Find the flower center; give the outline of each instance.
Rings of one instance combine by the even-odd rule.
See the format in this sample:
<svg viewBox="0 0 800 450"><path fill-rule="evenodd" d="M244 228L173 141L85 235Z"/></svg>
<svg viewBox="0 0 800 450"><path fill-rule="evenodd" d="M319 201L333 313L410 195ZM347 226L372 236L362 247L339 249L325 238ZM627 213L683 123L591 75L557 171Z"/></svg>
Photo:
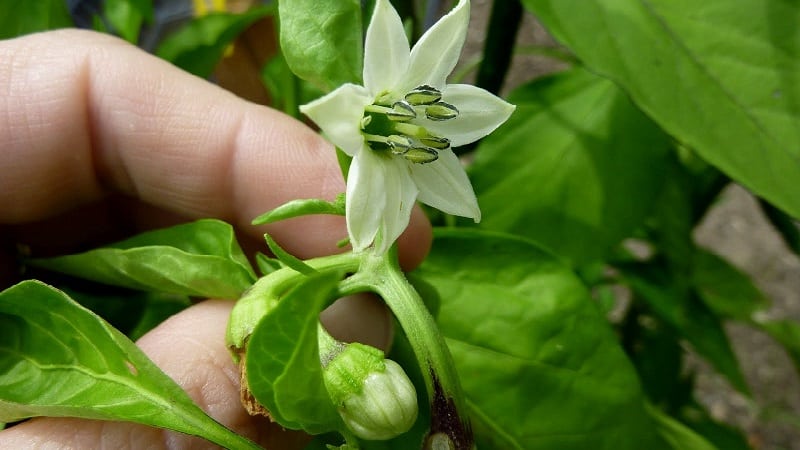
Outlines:
<svg viewBox="0 0 800 450"><path fill-rule="evenodd" d="M450 141L446 138L432 133L422 126L411 122L419 116L424 116L431 121L444 121L456 118L460 112L455 106L441 101L442 95L440 91L428 85L422 85L405 94L403 100L394 100L380 97L372 104L366 107L361 123L361 129L371 149L375 151L387 151L394 155L400 156L413 163L423 164L432 162L438 159L438 150L450 148Z"/></svg>

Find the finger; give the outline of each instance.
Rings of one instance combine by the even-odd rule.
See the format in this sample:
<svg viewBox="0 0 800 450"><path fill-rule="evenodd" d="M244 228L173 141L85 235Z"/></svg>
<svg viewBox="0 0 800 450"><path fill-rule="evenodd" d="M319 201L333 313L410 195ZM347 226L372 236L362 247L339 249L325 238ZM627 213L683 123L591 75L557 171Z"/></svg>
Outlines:
<svg viewBox="0 0 800 450"><path fill-rule="evenodd" d="M309 438L299 433L286 431L264 419L249 416L239 402L239 374L224 343L225 329L232 302L220 301L207 301L186 310L168 320L140 339L137 344L155 363L188 392L192 399L210 415L222 424L268 448L302 449ZM185 449L218 448L199 438L128 423L58 418L42 418L29 421L0 432L0 440L3 448L43 449L48 448L83 449L89 448L114 449L164 448Z"/></svg>
<svg viewBox="0 0 800 450"><path fill-rule="evenodd" d="M44 218L96 200L112 192L119 192L188 217L219 217L255 234L262 231L248 225L252 218L293 198L332 198L345 190L332 147L303 124L273 110L244 101L223 90L186 73L115 38L86 31L66 30L33 35L0 43L0 86L7 95L0 96L0 147L5 152L0 162L0 223L18 223ZM317 216L286 221L266 228L291 252L303 258L339 251L334 244L347 234L341 217ZM407 233L400 242L403 267L412 267L424 257L430 243L430 227L418 210Z"/></svg>

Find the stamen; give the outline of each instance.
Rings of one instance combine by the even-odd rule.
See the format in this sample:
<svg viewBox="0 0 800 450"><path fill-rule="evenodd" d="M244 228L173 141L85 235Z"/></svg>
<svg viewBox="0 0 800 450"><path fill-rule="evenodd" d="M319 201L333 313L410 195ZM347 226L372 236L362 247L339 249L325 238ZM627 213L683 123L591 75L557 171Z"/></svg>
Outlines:
<svg viewBox="0 0 800 450"><path fill-rule="evenodd" d="M443 137L433 136L428 136L426 137L420 137L419 140L423 145L436 149L446 149L450 147L450 143L449 139Z"/></svg>
<svg viewBox="0 0 800 450"><path fill-rule="evenodd" d="M441 91L429 85L422 85L405 94L405 100L409 103L416 106L419 105L429 105L439 101L442 97Z"/></svg>
<svg viewBox="0 0 800 450"><path fill-rule="evenodd" d="M389 119L400 122L406 122L411 120L417 117L416 112L412 106L408 102L402 101L398 101L393 104L390 112L385 113Z"/></svg>
<svg viewBox="0 0 800 450"><path fill-rule="evenodd" d="M452 119L458 116L459 112L455 106L444 102L439 101L426 107L425 112L427 118L434 121L444 121Z"/></svg>
<svg viewBox="0 0 800 450"><path fill-rule="evenodd" d="M413 142L409 138L405 136L395 135L390 135L386 141L393 154L402 155L408 152L413 146Z"/></svg>
<svg viewBox="0 0 800 450"><path fill-rule="evenodd" d="M438 160L438 153L435 149L424 147L414 147L402 154L402 157L411 162L419 164L424 164L432 162Z"/></svg>

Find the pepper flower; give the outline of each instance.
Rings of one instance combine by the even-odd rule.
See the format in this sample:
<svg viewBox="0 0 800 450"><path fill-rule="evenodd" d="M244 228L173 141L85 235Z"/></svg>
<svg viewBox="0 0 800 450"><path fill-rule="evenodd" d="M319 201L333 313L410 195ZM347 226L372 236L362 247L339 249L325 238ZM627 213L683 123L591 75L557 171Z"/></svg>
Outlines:
<svg viewBox="0 0 800 450"><path fill-rule="evenodd" d="M329 140L353 158L348 175L346 194L346 220L351 243L355 251L362 251L374 243L377 252L384 253L408 225L412 208L416 200L447 213L480 221L481 214L474 191L460 162L451 148L471 143L487 135L508 119L515 107L483 89L466 84L446 84L446 78L457 63L466 36L469 19L469 0L461 0L454 9L432 26L410 50L401 19L388 0L377 0L366 35L364 47L363 86L348 83L299 109L318 125Z"/></svg>

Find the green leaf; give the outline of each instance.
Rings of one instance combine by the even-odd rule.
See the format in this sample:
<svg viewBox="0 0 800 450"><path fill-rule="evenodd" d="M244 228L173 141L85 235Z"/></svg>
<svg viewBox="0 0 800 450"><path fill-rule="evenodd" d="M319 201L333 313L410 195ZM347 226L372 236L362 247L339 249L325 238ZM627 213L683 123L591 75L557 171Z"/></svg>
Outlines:
<svg viewBox="0 0 800 450"><path fill-rule="evenodd" d="M478 448L583 450L588 448L607 449L664 449L656 436L654 425L645 412L644 399L635 371L619 346L608 324L577 277L558 259L525 240L474 230L438 230L430 256L413 275L437 289L441 303L438 320L454 358L466 395Z"/></svg>
<svg viewBox="0 0 800 450"><path fill-rule="evenodd" d="M644 300L651 310L690 342L696 351L709 361L716 369L730 381L734 388L745 394L749 394L749 389L734 352L722 326L721 319L686 286L666 267L656 261L646 263L620 264L616 266L622 277L637 295L637 299Z"/></svg>
<svg viewBox="0 0 800 450"><path fill-rule="evenodd" d="M692 259L693 277L693 283L702 300L715 312L725 317L748 321L753 320L753 314L769 307L769 301L753 283L748 276L722 258L712 253L702 249L697 249Z"/></svg>
<svg viewBox="0 0 800 450"><path fill-rule="evenodd" d="M299 199L288 202L266 213L259 216L252 221L252 225L262 225L292 218L315 214L345 215L345 198L344 194L339 194L335 200L330 202L318 199Z"/></svg>
<svg viewBox="0 0 800 450"><path fill-rule="evenodd" d="M7 39L31 33L74 26L65 1L61 0L38 0L36 1L5 1L0 4L0 39Z"/></svg>
<svg viewBox="0 0 800 450"><path fill-rule="evenodd" d="M715 446L683 424L671 417L651 407L647 410L657 423L659 435L675 450L718 450Z"/></svg>
<svg viewBox="0 0 800 450"><path fill-rule="evenodd" d="M150 0L105 0L103 7L104 16L118 34L124 39L134 44L138 42L139 33L143 22L152 23L154 15L152 1Z"/></svg>
<svg viewBox="0 0 800 450"><path fill-rule="evenodd" d="M245 364L249 388L255 399L269 411L271 417L283 427L305 431L314 434L341 429L344 425L330 399L324 384L317 337L319 314L331 300L341 275L329 272L309 277L286 294L280 301L256 326L247 343Z"/></svg>
<svg viewBox="0 0 800 450"><path fill-rule="evenodd" d="M650 209L661 185L669 147L669 140L655 125L630 103L625 94L608 81L597 77L580 68L523 86L510 95L509 101L518 105L515 113L507 123L480 144L470 174L484 217L481 226L488 229L513 233L533 240L578 265L597 259L640 224Z"/></svg>
<svg viewBox="0 0 800 450"><path fill-rule="evenodd" d="M0 374L0 422L9 422L36 416L51 416L130 421L200 436L227 448L260 448L253 443L229 430L205 414L178 385L159 369L129 340L93 313L77 304L62 292L37 281L25 281L0 293Z"/></svg>
<svg viewBox="0 0 800 450"><path fill-rule="evenodd" d="M524 4L535 14L555 37L567 46L592 70L617 82L645 112L669 133L728 175L795 217L800 217L800 193L795 184L800 177L800 64L800 6L797 1L774 0L652 0L648 1L624 0L523 0Z"/></svg>
<svg viewBox="0 0 800 450"><path fill-rule="evenodd" d="M269 234L265 234L264 236L268 246L272 252L283 265L303 274L310 275L315 273L317 271L301 260L282 249L278 244Z"/></svg>
<svg viewBox="0 0 800 450"><path fill-rule="evenodd" d="M342 84L351 82L360 84L361 79L363 54L361 8L360 0L342 0L322 2L315 0L281 0L278 6L280 21L280 42L287 64L297 76L310 82L327 93Z"/></svg>
<svg viewBox="0 0 800 450"><path fill-rule="evenodd" d="M232 228L228 223L212 219L205 219L190 223L144 233L113 245L79 254L51 258L31 260L29 264L108 284L142 290L202 297L236 298L255 281L256 276L238 244Z"/></svg>
<svg viewBox="0 0 800 450"><path fill-rule="evenodd" d="M230 44L249 26L259 19L273 13L273 7L258 7L241 14L225 13L213 13L196 18L174 33L163 40L156 50L156 55L195 75L205 78L209 77L217 64Z"/></svg>

